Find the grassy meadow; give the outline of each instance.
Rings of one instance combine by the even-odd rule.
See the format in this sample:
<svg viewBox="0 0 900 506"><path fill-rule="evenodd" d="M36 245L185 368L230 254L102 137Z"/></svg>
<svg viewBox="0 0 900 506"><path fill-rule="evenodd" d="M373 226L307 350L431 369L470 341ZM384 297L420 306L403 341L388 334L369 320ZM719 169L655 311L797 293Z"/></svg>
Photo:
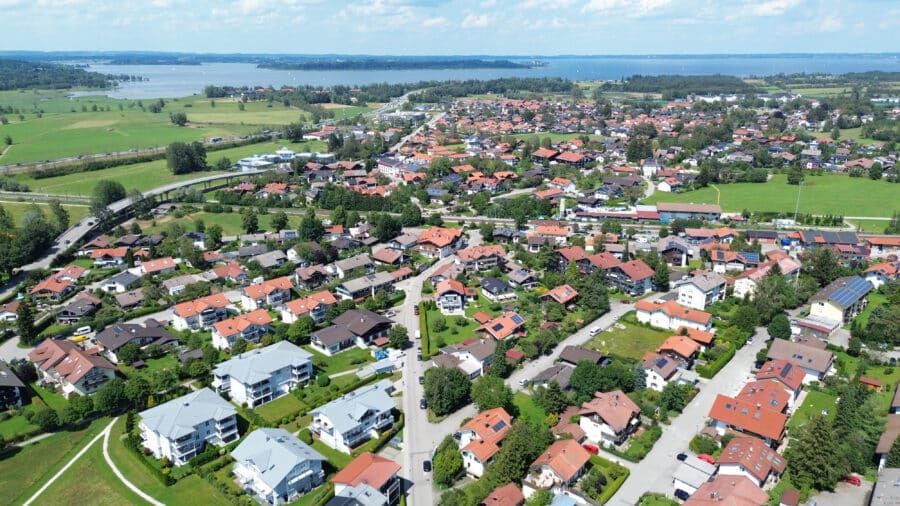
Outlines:
<svg viewBox="0 0 900 506"><path fill-rule="evenodd" d="M22 218L26 210L32 205L36 205L43 211L45 216L52 221L52 216L49 208L49 204L43 203L18 202L8 201L0 201L0 205L9 213L16 225L21 225ZM75 223L88 215L91 209L86 205L63 204L63 208L68 211L70 219L70 223Z"/></svg>
<svg viewBox="0 0 900 506"><path fill-rule="evenodd" d="M890 217L897 208L897 189L895 185L882 181L874 181L867 178L852 178L842 175L825 175L806 178L800 196L799 213L826 214L849 216L865 216ZM720 205L725 212L739 212L743 210L793 213L797 202L798 186L786 184L786 174L777 174L765 183L741 183L716 185L721 193ZM642 202L649 204L662 202L699 203L717 204L717 192L715 188L709 187L698 190L674 194L657 192Z"/></svg>
<svg viewBox="0 0 900 506"><path fill-rule="evenodd" d="M18 109L19 113L5 115L9 122L0 128L3 134L12 136L13 144L0 158L0 165L47 160L90 154L116 152L164 146L172 142L205 140L214 137L233 137L298 121L307 122L311 120L310 114L293 107L286 107L280 103L246 102L242 111L237 100L223 98L211 100L198 95L176 99L168 99L161 113L150 113L148 107L154 100L122 100L99 96L68 98L69 91L24 90L0 92L0 104ZM373 106L360 107L335 105L330 107L337 119L354 116L372 110ZM185 112L189 122L184 128L170 123L169 113L178 111Z"/></svg>

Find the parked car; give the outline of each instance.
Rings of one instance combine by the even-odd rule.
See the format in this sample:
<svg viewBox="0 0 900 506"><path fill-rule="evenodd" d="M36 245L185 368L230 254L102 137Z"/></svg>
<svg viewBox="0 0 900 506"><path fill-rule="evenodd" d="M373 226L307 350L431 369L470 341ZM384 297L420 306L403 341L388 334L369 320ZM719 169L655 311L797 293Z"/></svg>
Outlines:
<svg viewBox="0 0 900 506"><path fill-rule="evenodd" d="M385 317L389 318L393 318L396 317L396 313L393 311L388 311L385 313Z"/></svg>
<svg viewBox="0 0 900 506"><path fill-rule="evenodd" d="M425 473L431 472L432 468L431 461L429 460L425 460L423 463L423 469Z"/></svg>
<svg viewBox="0 0 900 506"><path fill-rule="evenodd" d="M587 451L590 453L595 455L599 453L599 448L597 445L589 444L583 444L582 447Z"/></svg>
<svg viewBox="0 0 900 506"><path fill-rule="evenodd" d="M415 305L414 308L414 313L417 317L420 313L420 310L418 305Z"/></svg>
<svg viewBox="0 0 900 506"><path fill-rule="evenodd" d="M589 334L592 338L593 337L597 335L601 332L601 328L598 326L590 329Z"/></svg>
<svg viewBox="0 0 900 506"><path fill-rule="evenodd" d="M676 456L677 460L681 461L685 461L688 456L687 454L682 452L683 453L680 453Z"/></svg>
<svg viewBox="0 0 900 506"><path fill-rule="evenodd" d="M424 384L425 380L424 376L419 376L418 379L419 384Z"/></svg>
<svg viewBox="0 0 900 506"><path fill-rule="evenodd" d="M530 380L526 378L523 378L519 380L518 384L523 387L527 386L530 382Z"/></svg>
<svg viewBox="0 0 900 506"><path fill-rule="evenodd" d="M711 456L707 454L698 454L697 457L699 459L710 464L715 464L715 459Z"/></svg>
<svg viewBox="0 0 900 506"><path fill-rule="evenodd" d="M857 476L853 475L850 475L843 478L843 481L855 486L861 486L861 479Z"/></svg>
<svg viewBox="0 0 900 506"><path fill-rule="evenodd" d="M423 398L424 399L420 399L419 405L420 409L427 409L427 401Z"/></svg>
<svg viewBox="0 0 900 506"><path fill-rule="evenodd" d="M676 489L674 494L676 498L681 499L679 500L685 501L690 498L690 494L687 492L681 489Z"/></svg>

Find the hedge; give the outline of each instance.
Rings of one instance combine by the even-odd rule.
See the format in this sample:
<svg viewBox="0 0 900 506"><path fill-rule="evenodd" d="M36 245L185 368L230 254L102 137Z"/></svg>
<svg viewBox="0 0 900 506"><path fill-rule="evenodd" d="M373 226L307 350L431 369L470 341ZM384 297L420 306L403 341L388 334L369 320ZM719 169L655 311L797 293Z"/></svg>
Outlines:
<svg viewBox="0 0 900 506"><path fill-rule="evenodd" d="M724 353L713 362L702 365L696 367L696 371L702 378L710 379L714 377L734 356L736 352L734 345L726 342L725 344L728 348L728 351Z"/></svg>
<svg viewBox="0 0 900 506"><path fill-rule="evenodd" d="M625 467L598 456L594 454L589 461L592 465L600 468L608 479L607 484L596 499L599 504L607 504L628 478L630 474L630 470ZM609 479L609 470L615 470L618 476L615 480Z"/></svg>
<svg viewBox="0 0 900 506"><path fill-rule="evenodd" d="M428 328L427 316L427 312L424 308L420 308L419 323L421 338L421 347L423 360L430 358L431 355L430 350L430 336Z"/></svg>
<svg viewBox="0 0 900 506"><path fill-rule="evenodd" d="M170 474L165 474L159 469L152 465L143 454L143 449L141 443L140 437L134 434L126 433L127 435L124 441L125 446L135 454L138 459L151 473L155 477L159 480L161 484L167 487L176 483L176 480Z"/></svg>
<svg viewBox="0 0 900 506"><path fill-rule="evenodd" d="M375 454L381 449L397 434L402 431L405 423L404 414L402 413L389 431L383 433L372 447L365 450ZM357 451L353 451L354 456L358 456ZM363 451L359 451L360 455Z"/></svg>

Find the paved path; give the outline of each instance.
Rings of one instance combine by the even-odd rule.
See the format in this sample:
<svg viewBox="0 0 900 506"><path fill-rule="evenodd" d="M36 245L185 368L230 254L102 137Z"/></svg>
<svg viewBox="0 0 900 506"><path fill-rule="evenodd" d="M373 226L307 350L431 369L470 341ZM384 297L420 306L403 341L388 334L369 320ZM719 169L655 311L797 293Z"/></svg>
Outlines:
<svg viewBox="0 0 900 506"><path fill-rule="evenodd" d="M163 502L158 501L141 490L125 478L125 477L117 467L110 457L108 450L108 446L112 427L118 417L115 417L108 427L107 426L102 435L104 436L102 448L103 452L103 456L106 462L117 477L127 488L154 506L165 506Z"/></svg>
<svg viewBox="0 0 900 506"><path fill-rule="evenodd" d="M48 432L36 436L18 443L13 444L12 446L22 447L39 442L40 441L56 434L55 432Z"/></svg>
<svg viewBox="0 0 900 506"><path fill-rule="evenodd" d="M114 418L107 427L87 444L61 469L24 503L23 506L28 506L31 504L44 492L77 461L102 437L107 436L116 420ZM86 477L86 479L90 479L90 477Z"/></svg>
<svg viewBox="0 0 900 506"><path fill-rule="evenodd" d="M15 336L0 344L0 358L8 362L12 361L14 359L25 359L32 348L22 348L18 346L20 341L18 336Z"/></svg>
<svg viewBox="0 0 900 506"><path fill-rule="evenodd" d="M683 413L674 419L671 425L662 425L663 435L650 452L641 462L633 466L630 476L608 504L618 506L633 506L646 491L659 492L670 496L672 492L672 476L679 463L675 457L680 452L687 451L690 440L705 424L709 410L718 394L732 395L738 392L746 381L758 351L764 347L768 335L765 328L757 328L753 344L749 344L738 350L733 359L712 379L701 383L700 392L686 408Z"/></svg>

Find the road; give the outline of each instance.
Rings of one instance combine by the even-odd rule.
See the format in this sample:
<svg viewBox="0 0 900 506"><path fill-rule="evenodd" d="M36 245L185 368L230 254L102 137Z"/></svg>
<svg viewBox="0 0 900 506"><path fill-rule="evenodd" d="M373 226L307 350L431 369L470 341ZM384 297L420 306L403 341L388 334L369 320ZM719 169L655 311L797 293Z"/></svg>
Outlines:
<svg viewBox="0 0 900 506"><path fill-rule="evenodd" d="M103 436L102 451L104 459L113 472L123 485L136 494L154 506L166 506L161 502L144 492L128 480L118 468L112 460L108 450L111 431L113 425L118 418L117 416L103 432Z"/></svg>
<svg viewBox="0 0 900 506"><path fill-rule="evenodd" d="M661 425L663 432L661 439L657 441L650 453L639 463L633 466L630 476L608 504L619 506L631 506L637 503L641 495L648 491L662 493L672 496L672 476L680 462L675 458L678 453L687 451L690 440L705 424L709 410L718 394L734 395L741 389L748 377L758 351L764 348L768 335L764 326L756 329L753 344L749 344L737 351L732 361L711 380L701 382L700 392L679 416L674 419L671 425Z"/></svg>
<svg viewBox="0 0 900 506"><path fill-rule="evenodd" d="M404 144L423 130L425 126L429 126L429 128L433 128L437 121L438 121L444 117L446 113L441 112L441 113L435 115L430 119L426 122L421 125L414 130L408 135L400 139L401 140L391 147L389 151L391 152L395 152L401 148Z"/></svg>

